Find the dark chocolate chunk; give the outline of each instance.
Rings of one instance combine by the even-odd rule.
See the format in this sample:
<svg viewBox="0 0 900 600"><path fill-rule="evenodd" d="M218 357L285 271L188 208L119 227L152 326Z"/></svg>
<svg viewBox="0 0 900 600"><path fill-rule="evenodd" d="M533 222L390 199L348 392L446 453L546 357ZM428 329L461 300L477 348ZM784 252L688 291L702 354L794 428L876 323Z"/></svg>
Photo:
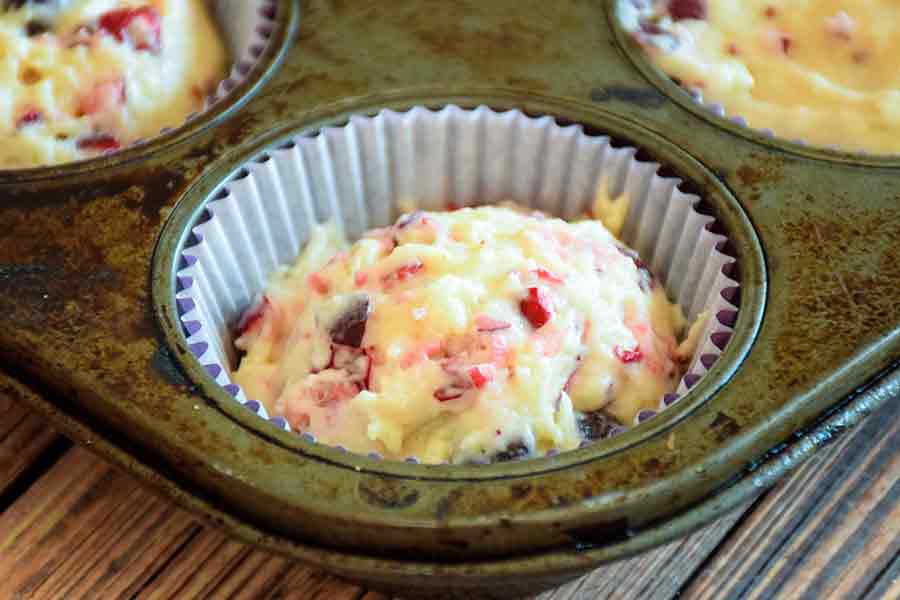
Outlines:
<svg viewBox="0 0 900 600"><path fill-rule="evenodd" d="M600 440L606 438L613 429L618 426L618 422L602 410L594 411L583 413L578 420L578 428L585 440L590 441Z"/></svg>
<svg viewBox="0 0 900 600"><path fill-rule="evenodd" d="M360 347L364 336L370 308L370 298L364 294L357 294L348 304L345 310L329 328L329 335L335 344L356 348Z"/></svg>
<svg viewBox="0 0 900 600"><path fill-rule="evenodd" d="M531 455L531 451L521 440L508 445L507 449L496 454L493 459L493 462L507 462L520 459Z"/></svg>
<svg viewBox="0 0 900 600"><path fill-rule="evenodd" d="M3 0L2 7L4 11L8 11L20 9L29 4L42 5L50 4L50 0ZM59 2L57 0L53 3Z"/></svg>
<svg viewBox="0 0 900 600"><path fill-rule="evenodd" d="M25 32L28 37L34 37L50 31L50 25L41 21L35 20L29 20L25 25Z"/></svg>

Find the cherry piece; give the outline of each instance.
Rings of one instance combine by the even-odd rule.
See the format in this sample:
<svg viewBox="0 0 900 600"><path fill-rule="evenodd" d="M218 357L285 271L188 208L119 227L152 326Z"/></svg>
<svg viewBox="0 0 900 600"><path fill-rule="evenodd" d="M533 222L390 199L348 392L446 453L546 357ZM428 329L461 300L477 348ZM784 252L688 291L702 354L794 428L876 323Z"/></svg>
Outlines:
<svg viewBox="0 0 900 600"><path fill-rule="evenodd" d="M706 0L670 0L668 8L669 13L674 20L693 19L702 20L706 18L707 14L707 7Z"/></svg>
<svg viewBox="0 0 900 600"><path fill-rule="evenodd" d="M520 309L523 315L531 324L534 328L538 329L551 320L552 316L549 299L544 291L536 287L530 287L528 290L528 296L520 302Z"/></svg>
<svg viewBox="0 0 900 600"><path fill-rule="evenodd" d="M307 282L314 291L321 295L325 295L330 291L330 286L327 280L317 273L312 273L307 278Z"/></svg>
<svg viewBox="0 0 900 600"><path fill-rule="evenodd" d="M161 44L161 19L157 10L149 5L135 9L121 9L108 12L102 15L99 20L99 27L120 42L124 41L126 33L131 40L137 50L143 50L157 52Z"/></svg>
<svg viewBox="0 0 900 600"><path fill-rule="evenodd" d="M439 402L444 402L460 398L464 395L466 389L455 385L450 385L443 387L436 390L433 395Z"/></svg>
<svg viewBox="0 0 900 600"><path fill-rule="evenodd" d="M407 264L402 266L396 270L383 276L382 280L385 286L389 286L393 284L406 281L414 275L424 269L424 264L420 261L417 260L416 262Z"/></svg>
<svg viewBox="0 0 900 600"><path fill-rule="evenodd" d="M493 380L493 369L488 365L476 365L468 369L468 375L472 383L477 389L481 389L491 381Z"/></svg>
<svg viewBox="0 0 900 600"><path fill-rule="evenodd" d="M511 328L512 324L510 322L496 319L486 315L478 315L475 319L476 328L478 332L484 332L486 333L503 330Z"/></svg>
<svg viewBox="0 0 900 600"><path fill-rule="evenodd" d="M539 267L533 270L540 279L548 282L560 284L564 282L562 278L542 267Z"/></svg>
<svg viewBox="0 0 900 600"><path fill-rule="evenodd" d="M43 115L41 111L35 108L28 108L19 118L16 123L16 128L20 129L26 126L38 123L43 120Z"/></svg>
<svg viewBox="0 0 900 600"><path fill-rule="evenodd" d="M614 355L624 364L639 362L643 359L643 354L639 346L635 346L634 350L624 349L619 346L614 346Z"/></svg>
<svg viewBox="0 0 900 600"><path fill-rule="evenodd" d="M237 325L237 330L238 338L259 326L269 309L271 305L267 296L263 296L259 303L245 311Z"/></svg>
<svg viewBox="0 0 900 600"><path fill-rule="evenodd" d="M107 111L114 110L126 102L127 98L127 94L124 80L120 78L115 80L102 82L95 85L90 92L83 96L80 100L78 111L84 115L89 115Z"/></svg>
<svg viewBox="0 0 900 600"><path fill-rule="evenodd" d="M121 143L113 136L108 134L98 133L85 136L77 140L76 146L80 150L99 152L107 152L117 150L121 148Z"/></svg>
<svg viewBox="0 0 900 600"><path fill-rule="evenodd" d="M793 42L791 38L786 35L782 35L780 39L781 47L783 53L788 54L792 48Z"/></svg>

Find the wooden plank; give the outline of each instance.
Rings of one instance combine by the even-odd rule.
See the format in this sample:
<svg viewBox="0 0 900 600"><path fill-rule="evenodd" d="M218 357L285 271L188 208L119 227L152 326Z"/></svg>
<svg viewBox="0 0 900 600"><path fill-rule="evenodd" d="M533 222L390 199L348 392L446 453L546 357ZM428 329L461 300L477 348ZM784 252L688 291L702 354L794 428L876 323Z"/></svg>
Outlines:
<svg viewBox="0 0 900 600"><path fill-rule="evenodd" d="M139 588L198 526L188 517L143 489L133 480L117 472L81 448L73 448L0 516L0 597L126 597Z"/></svg>
<svg viewBox="0 0 900 600"><path fill-rule="evenodd" d="M712 553L752 503L746 505L692 535L631 559L601 567L584 577L540 596L540 600L592 600L600 598L611 599L668 600L675 597L681 587L697 566Z"/></svg>
<svg viewBox="0 0 900 600"><path fill-rule="evenodd" d="M156 573L154 577L141 591L141 597L150 600L160 600L177 597L192 598L203 598L210 597L213 590L220 586L223 580L243 567L250 550L242 544L228 540L217 532L204 528L193 538L173 557L165 568Z"/></svg>
<svg viewBox="0 0 900 600"><path fill-rule="evenodd" d="M767 495L684 592L684 597L693 599L772 598L861 598L879 582L900 551L900 401L894 400L834 446L820 453ZM900 598L894 581L883 585L885 590Z"/></svg>
<svg viewBox="0 0 900 600"><path fill-rule="evenodd" d="M630 560L600 568L584 578L541 596L541 600L585 600L599 598L668 600L681 594L685 598L900 598L900 482L900 403L895 402L833 447L820 454L758 502L742 519L740 510L689 537ZM389 600L383 596L282 558L250 549L194 522L190 516L166 503L80 448L72 450L32 485L0 517L0 597L278 598L358 600ZM7 437L31 416L8 397L0 395L0 423ZM32 437L50 429L33 416Z"/></svg>
<svg viewBox="0 0 900 600"><path fill-rule="evenodd" d="M881 600L888 599L895 600L900 598L900 552L894 558L890 566L873 583L871 587L867 592L864 600Z"/></svg>
<svg viewBox="0 0 900 600"><path fill-rule="evenodd" d="M140 597L155 600L174 598L300 598L304 599L327 598L355 600L365 593L362 589L319 571L282 558L257 551L227 539L223 534L206 529L193 539L171 560L171 564L157 575L149 585L141 591Z"/></svg>
<svg viewBox="0 0 900 600"><path fill-rule="evenodd" d="M0 372L0 497L25 471L59 436L42 418L26 409L22 402L25 395L32 392Z"/></svg>
<svg viewBox="0 0 900 600"><path fill-rule="evenodd" d="M0 516L0 597L81 598L184 598L188 597L245 598L330 598L353 600L365 594L363 589L280 557L252 550L196 523L189 515L142 488L138 482L107 465L86 450L74 447Z"/></svg>

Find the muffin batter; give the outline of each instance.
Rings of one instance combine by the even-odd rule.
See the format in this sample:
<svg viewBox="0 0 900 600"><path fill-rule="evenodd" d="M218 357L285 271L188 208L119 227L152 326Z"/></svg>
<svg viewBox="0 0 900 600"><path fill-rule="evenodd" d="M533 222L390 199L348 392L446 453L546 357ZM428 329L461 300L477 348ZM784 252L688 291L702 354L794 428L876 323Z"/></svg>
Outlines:
<svg viewBox="0 0 900 600"><path fill-rule="evenodd" d="M262 401L271 414L284 416L294 430L312 433L320 441L360 452L378 452L392 459L414 456L427 463L501 460L577 447L583 439L599 437L615 421L631 424L639 410L658 407L662 395L675 389L690 349L677 346L686 322L636 254L616 240L598 220L571 223L503 207L482 207L441 213L415 212L402 216L394 226L372 231L350 247L334 227L318 227L295 265L275 273L262 299L241 320L236 346L246 353L234 377L249 398Z"/></svg>
<svg viewBox="0 0 900 600"><path fill-rule="evenodd" d="M78 160L121 148L140 139L157 135L163 128L181 125L187 116L203 107L205 97L226 74L226 54L202 0L71 0L67 2L4 2L0 21L0 169L32 167Z"/></svg>
<svg viewBox="0 0 900 600"><path fill-rule="evenodd" d="M842 1L832 0L626 0L621 4L624 24L646 48L656 65L684 86L702 93L704 102L721 104L728 115L745 117L750 127L775 131L781 138L800 139L814 145L875 153L895 153L900 151L900 69L896 68L900 47L900 4L891 0Z"/></svg>

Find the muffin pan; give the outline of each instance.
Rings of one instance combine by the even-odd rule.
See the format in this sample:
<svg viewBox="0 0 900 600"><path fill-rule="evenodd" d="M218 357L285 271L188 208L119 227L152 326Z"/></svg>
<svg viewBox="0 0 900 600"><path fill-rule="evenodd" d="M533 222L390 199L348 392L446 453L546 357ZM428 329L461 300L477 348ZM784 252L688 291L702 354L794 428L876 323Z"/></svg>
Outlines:
<svg viewBox="0 0 900 600"><path fill-rule="evenodd" d="M253 97L171 134L173 138L72 167L0 175L0 348L4 369L52 398L37 405L60 426L182 504L243 540L384 588L426 593L430 598L523 595L687 533L744 501L897 391L900 354L900 169L897 161L812 150L738 130L704 112L645 74L611 21L615 2L563 2L549 10L545 2L498 0L489 2L393 3L281 2L266 73L245 84ZM174 301L177 252L208 198L244 163L275 143L389 108L401 111L417 105L438 109L451 104L545 115L639 149L638 159L659 162L662 174L683 178L682 190L699 195L729 238L739 267L740 311L732 339L707 376L673 407L621 436L555 457L480 467L423 466L369 459L314 445L264 422L212 385L186 345ZM289 38L291 46L279 67L277 57Z"/></svg>

